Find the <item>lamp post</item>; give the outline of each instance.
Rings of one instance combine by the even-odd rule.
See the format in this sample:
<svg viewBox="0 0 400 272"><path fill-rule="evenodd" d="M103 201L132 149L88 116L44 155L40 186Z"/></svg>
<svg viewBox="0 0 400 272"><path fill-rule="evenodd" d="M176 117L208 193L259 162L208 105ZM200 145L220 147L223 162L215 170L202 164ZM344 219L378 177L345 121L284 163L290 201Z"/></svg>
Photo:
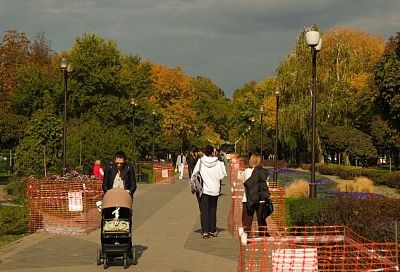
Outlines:
<svg viewBox="0 0 400 272"><path fill-rule="evenodd" d="M152 142L152 161L154 161L155 155L154 157L155 151L155 126L156 114L155 110L152 111L153 119L153 127Z"/></svg>
<svg viewBox="0 0 400 272"><path fill-rule="evenodd" d="M278 186L277 177L277 169L278 151L278 120L279 108L279 104L280 92L278 88L275 90L276 102L276 113L275 118L276 116L275 123L275 145L274 150L275 154L274 163L273 178L272 187L276 187Z"/></svg>
<svg viewBox="0 0 400 272"><path fill-rule="evenodd" d="M68 76L68 72L72 72L72 65L69 63L67 58L61 58L60 63L60 67L62 70L64 82L64 101L63 132L63 141L62 146L63 144L63 150L62 155L63 153L62 164L62 176L64 176L66 172L66 136L67 116L67 92L68 86L67 82Z"/></svg>
<svg viewBox="0 0 400 272"><path fill-rule="evenodd" d="M263 106L260 106L260 116L261 114L260 123L260 153L262 160L263 158L263 116L264 110Z"/></svg>
<svg viewBox="0 0 400 272"><path fill-rule="evenodd" d="M249 138L250 134L251 126L248 126L246 129L246 137L245 152L245 156L248 156L249 152L249 146L248 141L249 143Z"/></svg>
<svg viewBox="0 0 400 272"><path fill-rule="evenodd" d="M309 186L309 198L316 198L317 196L315 176L315 170L316 136L316 78L316 66L317 52L321 49L322 41L320 37L320 33L318 31L310 30L305 33L306 43L311 47L312 59L312 146L311 169L311 180Z"/></svg>
<svg viewBox="0 0 400 272"><path fill-rule="evenodd" d="M135 98L131 98L132 114L133 112L132 123L132 128L133 144L133 155L135 155L136 150L136 146L135 129L135 113L137 104Z"/></svg>

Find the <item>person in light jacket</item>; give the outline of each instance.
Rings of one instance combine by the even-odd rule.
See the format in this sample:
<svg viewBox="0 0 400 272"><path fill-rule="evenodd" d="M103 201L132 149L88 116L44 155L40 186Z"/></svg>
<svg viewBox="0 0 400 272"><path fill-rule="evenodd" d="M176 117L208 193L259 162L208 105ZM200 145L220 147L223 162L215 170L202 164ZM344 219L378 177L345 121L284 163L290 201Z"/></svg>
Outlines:
<svg viewBox="0 0 400 272"><path fill-rule="evenodd" d="M204 156L199 159L193 171L195 173L200 170L203 181L203 190L201 195L198 199L200 211L200 217L202 232L202 238L207 240L210 236L217 237L218 233L216 227L216 215L218 198L220 194L220 181L226 176L226 172L224 164L220 163L217 157L212 156L214 149L211 145L205 146Z"/></svg>
<svg viewBox="0 0 400 272"><path fill-rule="evenodd" d="M176 162L176 169L178 170L179 174L179 179L182 179L183 177L184 167L186 163L186 157L183 151L181 151L180 155L178 155Z"/></svg>

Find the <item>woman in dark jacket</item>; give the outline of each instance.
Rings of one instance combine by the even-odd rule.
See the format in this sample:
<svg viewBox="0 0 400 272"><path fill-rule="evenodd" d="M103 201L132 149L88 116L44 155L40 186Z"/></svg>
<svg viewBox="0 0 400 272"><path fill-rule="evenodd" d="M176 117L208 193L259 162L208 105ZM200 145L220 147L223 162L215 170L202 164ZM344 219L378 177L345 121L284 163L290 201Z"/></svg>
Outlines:
<svg viewBox="0 0 400 272"><path fill-rule="evenodd" d="M125 155L122 151L118 151L115 155L115 159L113 163L107 166L104 173L103 184L103 191L105 192L113 188L122 188L128 191L132 197L136 189L136 185L135 174L134 169L132 165L126 164L125 159Z"/></svg>
<svg viewBox="0 0 400 272"><path fill-rule="evenodd" d="M270 195L269 190L267 183L268 178L269 174L268 170L264 168L260 165L261 161L261 155L257 154L253 154L250 158L249 163L249 168L245 169L244 176L245 195L243 199L243 205L242 220L244 231L249 232L251 229L254 214L256 211L260 235L268 235L267 231L267 227L266 218L263 217L263 206L264 202L268 199Z"/></svg>

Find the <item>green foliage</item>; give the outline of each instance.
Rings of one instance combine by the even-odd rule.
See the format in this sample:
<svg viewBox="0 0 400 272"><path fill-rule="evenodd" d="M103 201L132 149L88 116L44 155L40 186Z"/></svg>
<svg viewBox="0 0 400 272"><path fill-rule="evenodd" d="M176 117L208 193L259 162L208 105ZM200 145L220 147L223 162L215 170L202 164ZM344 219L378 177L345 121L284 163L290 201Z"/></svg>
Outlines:
<svg viewBox="0 0 400 272"><path fill-rule="evenodd" d="M375 80L379 90L376 99L376 103L382 114L386 119L393 123L396 128L400 129L400 96L398 91L400 87L400 32L394 37L390 38L386 46L385 52L375 69Z"/></svg>
<svg viewBox="0 0 400 272"><path fill-rule="evenodd" d="M26 234L28 230L28 211L27 207L21 206L23 207L17 206L0 206L0 236L9 235L17 235Z"/></svg>
<svg viewBox="0 0 400 272"><path fill-rule="evenodd" d="M96 160L100 160L104 163L107 163L112 160L116 151L121 150L128 156L127 160L132 160L132 144L133 146L131 134L125 126L115 126L111 129L106 125L101 123L93 118L93 120L86 122L78 120L71 122L70 132L68 136L68 164L78 166L82 155L82 161L92 163Z"/></svg>
<svg viewBox="0 0 400 272"><path fill-rule="evenodd" d="M12 202L18 204L23 205L27 204L27 197L26 192L27 194L26 182L17 178L14 177L6 186L5 188L5 192L12 197Z"/></svg>
<svg viewBox="0 0 400 272"><path fill-rule="evenodd" d="M380 242L393 242L395 233L394 225L394 221L400 219L400 200L390 199L357 199L346 197L348 198L322 199L292 199L288 204L288 208L290 212L290 216L291 224L297 226L322 226L345 225L357 233L370 240Z"/></svg>
<svg viewBox="0 0 400 272"><path fill-rule="evenodd" d="M13 113L11 109L7 107L0 107L0 148L10 148L15 146L23 137L24 132L27 122L27 118L23 116Z"/></svg>
<svg viewBox="0 0 400 272"><path fill-rule="evenodd" d="M395 232L394 221L400 219L400 200L390 199L366 199L344 198L339 198L331 202L320 211L319 218L319 223L322 225L344 225L348 226L355 232L360 234L364 237L373 241L382 242L393 242L395 239Z"/></svg>
<svg viewBox="0 0 400 272"><path fill-rule="evenodd" d="M319 225L319 216L321 211L332 199L305 199L301 198L299 199L291 199L287 205L289 211L291 224L295 226L314 226Z"/></svg>
<svg viewBox="0 0 400 272"><path fill-rule="evenodd" d="M323 144L328 151L337 152L344 152L358 159L362 158L363 159L376 158L377 156L376 148L373 145L371 136L368 135L352 127L338 126L331 127L322 128L320 132L320 137Z"/></svg>
<svg viewBox="0 0 400 272"><path fill-rule="evenodd" d="M17 158L15 166L15 172L18 176L39 175L44 175L44 165L46 165L47 170L52 173L57 173L60 169L60 163L59 154L61 150L62 128L62 121L47 110L36 112L29 124L24 138L21 142L16 151L16 156Z"/></svg>
<svg viewBox="0 0 400 272"><path fill-rule="evenodd" d="M59 90L60 86L57 82L52 73L42 67L32 66L28 66L18 71L18 84L16 89L12 94L10 98L11 105L15 113L25 116L30 117L37 111L47 107L54 108L54 105L58 103L57 99L60 99L59 95L61 94Z"/></svg>

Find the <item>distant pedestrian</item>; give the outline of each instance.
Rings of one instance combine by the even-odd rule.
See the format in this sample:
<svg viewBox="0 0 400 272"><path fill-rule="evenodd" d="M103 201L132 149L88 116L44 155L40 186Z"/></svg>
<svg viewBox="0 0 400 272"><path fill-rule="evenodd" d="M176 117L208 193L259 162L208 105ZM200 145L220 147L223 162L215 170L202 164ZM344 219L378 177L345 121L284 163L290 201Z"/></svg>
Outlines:
<svg viewBox="0 0 400 272"><path fill-rule="evenodd" d="M179 179L182 179L183 177L184 167L186 163L186 157L183 151L181 151L180 155L178 155L176 162L176 169L179 173Z"/></svg>
<svg viewBox="0 0 400 272"><path fill-rule="evenodd" d="M217 205L218 199L220 192L220 182L226 175L226 171L224 167L223 163L220 163L217 157L212 156L214 149L212 146L208 145L205 149L203 157L199 159L193 171L195 174L200 168L200 173L202 177L203 181L203 191L201 195L198 199L200 211L200 215L202 232L202 238L205 239L209 238L210 236L217 237L218 233L216 227L216 219Z"/></svg>
<svg viewBox="0 0 400 272"><path fill-rule="evenodd" d="M92 170L93 168L93 173L92 173L95 177L99 179L103 179L104 175L104 172L101 166L101 162L100 160L96 160L94 164Z"/></svg>
<svg viewBox="0 0 400 272"><path fill-rule="evenodd" d="M197 150L190 150L190 151L187 158L187 162L189 174L189 177L191 177L193 172L193 170L196 164L198 159L197 154Z"/></svg>

